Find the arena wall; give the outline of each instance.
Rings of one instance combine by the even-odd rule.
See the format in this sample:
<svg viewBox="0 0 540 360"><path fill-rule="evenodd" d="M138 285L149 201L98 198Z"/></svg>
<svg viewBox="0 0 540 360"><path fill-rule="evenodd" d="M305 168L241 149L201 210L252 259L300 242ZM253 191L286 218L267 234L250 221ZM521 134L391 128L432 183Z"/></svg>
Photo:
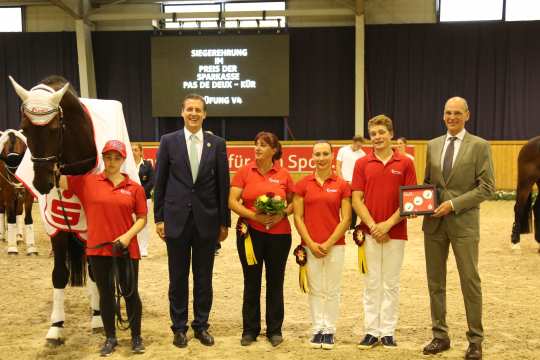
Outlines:
<svg viewBox="0 0 540 360"><path fill-rule="evenodd" d="M527 141L496 141L490 141L492 150L494 165L496 186L497 190L515 190L517 182L517 159L520 149ZM427 141L421 140L416 141L412 140L408 140L408 145L414 147L415 165L418 182L424 181ZM312 144L314 141L282 141L283 146ZM251 145L253 142L245 141L232 141L227 144L231 146L244 145ZM143 142L143 148L157 148L160 144L157 142ZM330 142L337 147L350 143L345 140L343 141L332 141ZM297 173L292 173L293 178L296 180L306 174L304 171Z"/></svg>

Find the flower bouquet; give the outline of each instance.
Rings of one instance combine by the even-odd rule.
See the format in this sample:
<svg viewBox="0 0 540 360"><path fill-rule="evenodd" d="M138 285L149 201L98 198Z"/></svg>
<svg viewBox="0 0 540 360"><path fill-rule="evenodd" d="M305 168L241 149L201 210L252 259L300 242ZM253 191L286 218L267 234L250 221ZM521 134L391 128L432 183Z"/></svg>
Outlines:
<svg viewBox="0 0 540 360"><path fill-rule="evenodd" d="M285 210L287 206L287 202L278 195L272 192L266 192L268 193L259 196L256 200L254 205L257 212L260 213L270 215L280 214L286 217ZM266 230L270 229L266 225Z"/></svg>

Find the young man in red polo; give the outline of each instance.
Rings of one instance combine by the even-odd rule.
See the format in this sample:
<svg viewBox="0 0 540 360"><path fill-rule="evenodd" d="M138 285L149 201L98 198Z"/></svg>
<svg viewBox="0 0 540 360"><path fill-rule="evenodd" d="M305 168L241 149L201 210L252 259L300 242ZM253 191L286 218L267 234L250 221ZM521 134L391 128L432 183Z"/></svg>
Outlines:
<svg viewBox="0 0 540 360"><path fill-rule="evenodd" d="M368 132L373 145L373 152L357 161L353 173L352 188L353 207L362 220L362 229L365 235L366 258L368 271L365 278L364 301L364 326L365 336L357 347L368 350L379 343L388 348L397 347L394 334L398 319L399 293L399 278L407 236L406 219L399 217L399 187L418 184L412 159L392 149L393 126L391 119L384 115L378 115L368 121Z"/></svg>

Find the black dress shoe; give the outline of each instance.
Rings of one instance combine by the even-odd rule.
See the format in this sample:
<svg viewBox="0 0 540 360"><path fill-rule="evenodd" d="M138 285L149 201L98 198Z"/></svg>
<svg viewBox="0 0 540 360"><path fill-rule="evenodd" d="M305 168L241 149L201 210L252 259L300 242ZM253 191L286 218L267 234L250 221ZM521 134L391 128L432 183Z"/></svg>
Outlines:
<svg viewBox="0 0 540 360"><path fill-rule="evenodd" d="M195 338L199 339L200 343L206 346L213 346L214 344L214 339L212 335L206 330L202 330L200 331L195 331Z"/></svg>
<svg viewBox="0 0 540 360"><path fill-rule="evenodd" d="M424 355L436 354L449 349L450 347L450 341L449 339L445 339L433 338L431 342L429 344L424 347L423 352Z"/></svg>
<svg viewBox="0 0 540 360"><path fill-rule="evenodd" d="M256 337L254 335L248 334L243 334L240 342L241 344L241 346L248 346L252 344L252 343L256 341Z"/></svg>
<svg viewBox="0 0 540 360"><path fill-rule="evenodd" d="M180 331L176 331L174 335L173 345L178 346L176 347L182 348L187 347L188 341L188 339L185 332Z"/></svg>
<svg viewBox="0 0 540 360"><path fill-rule="evenodd" d="M279 345L283 342L283 338L282 335L275 334L277 335L271 335L268 339L271 344L273 347L277 347Z"/></svg>
<svg viewBox="0 0 540 360"><path fill-rule="evenodd" d="M482 359L482 349L481 344L471 343L469 343L469 346L466 352L465 357L466 360L478 360Z"/></svg>

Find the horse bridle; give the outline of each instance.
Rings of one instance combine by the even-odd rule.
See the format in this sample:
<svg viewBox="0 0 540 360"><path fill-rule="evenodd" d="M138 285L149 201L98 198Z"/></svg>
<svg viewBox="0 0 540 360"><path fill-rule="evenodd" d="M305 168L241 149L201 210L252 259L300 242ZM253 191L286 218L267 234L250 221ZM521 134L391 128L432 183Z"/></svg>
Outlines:
<svg viewBox="0 0 540 360"><path fill-rule="evenodd" d="M33 112L22 104L21 107L21 111L24 115L25 111L31 114L38 115L49 115L55 112L59 112L59 123L58 138L59 150L56 154L45 157L37 157L32 154L31 159L35 166L46 166L51 163L53 164L53 169L55 164L59 172L68 167L72 167L80 165L91 161L95 161L95 157L92 157L72 163L66 163L62 161L63 154L63 150L62 145L63 144L64 132L66 128L66 124L64 120L64 115L62 107L58 105L58 108L50 110L46 113L37 114Z"/></svg>

